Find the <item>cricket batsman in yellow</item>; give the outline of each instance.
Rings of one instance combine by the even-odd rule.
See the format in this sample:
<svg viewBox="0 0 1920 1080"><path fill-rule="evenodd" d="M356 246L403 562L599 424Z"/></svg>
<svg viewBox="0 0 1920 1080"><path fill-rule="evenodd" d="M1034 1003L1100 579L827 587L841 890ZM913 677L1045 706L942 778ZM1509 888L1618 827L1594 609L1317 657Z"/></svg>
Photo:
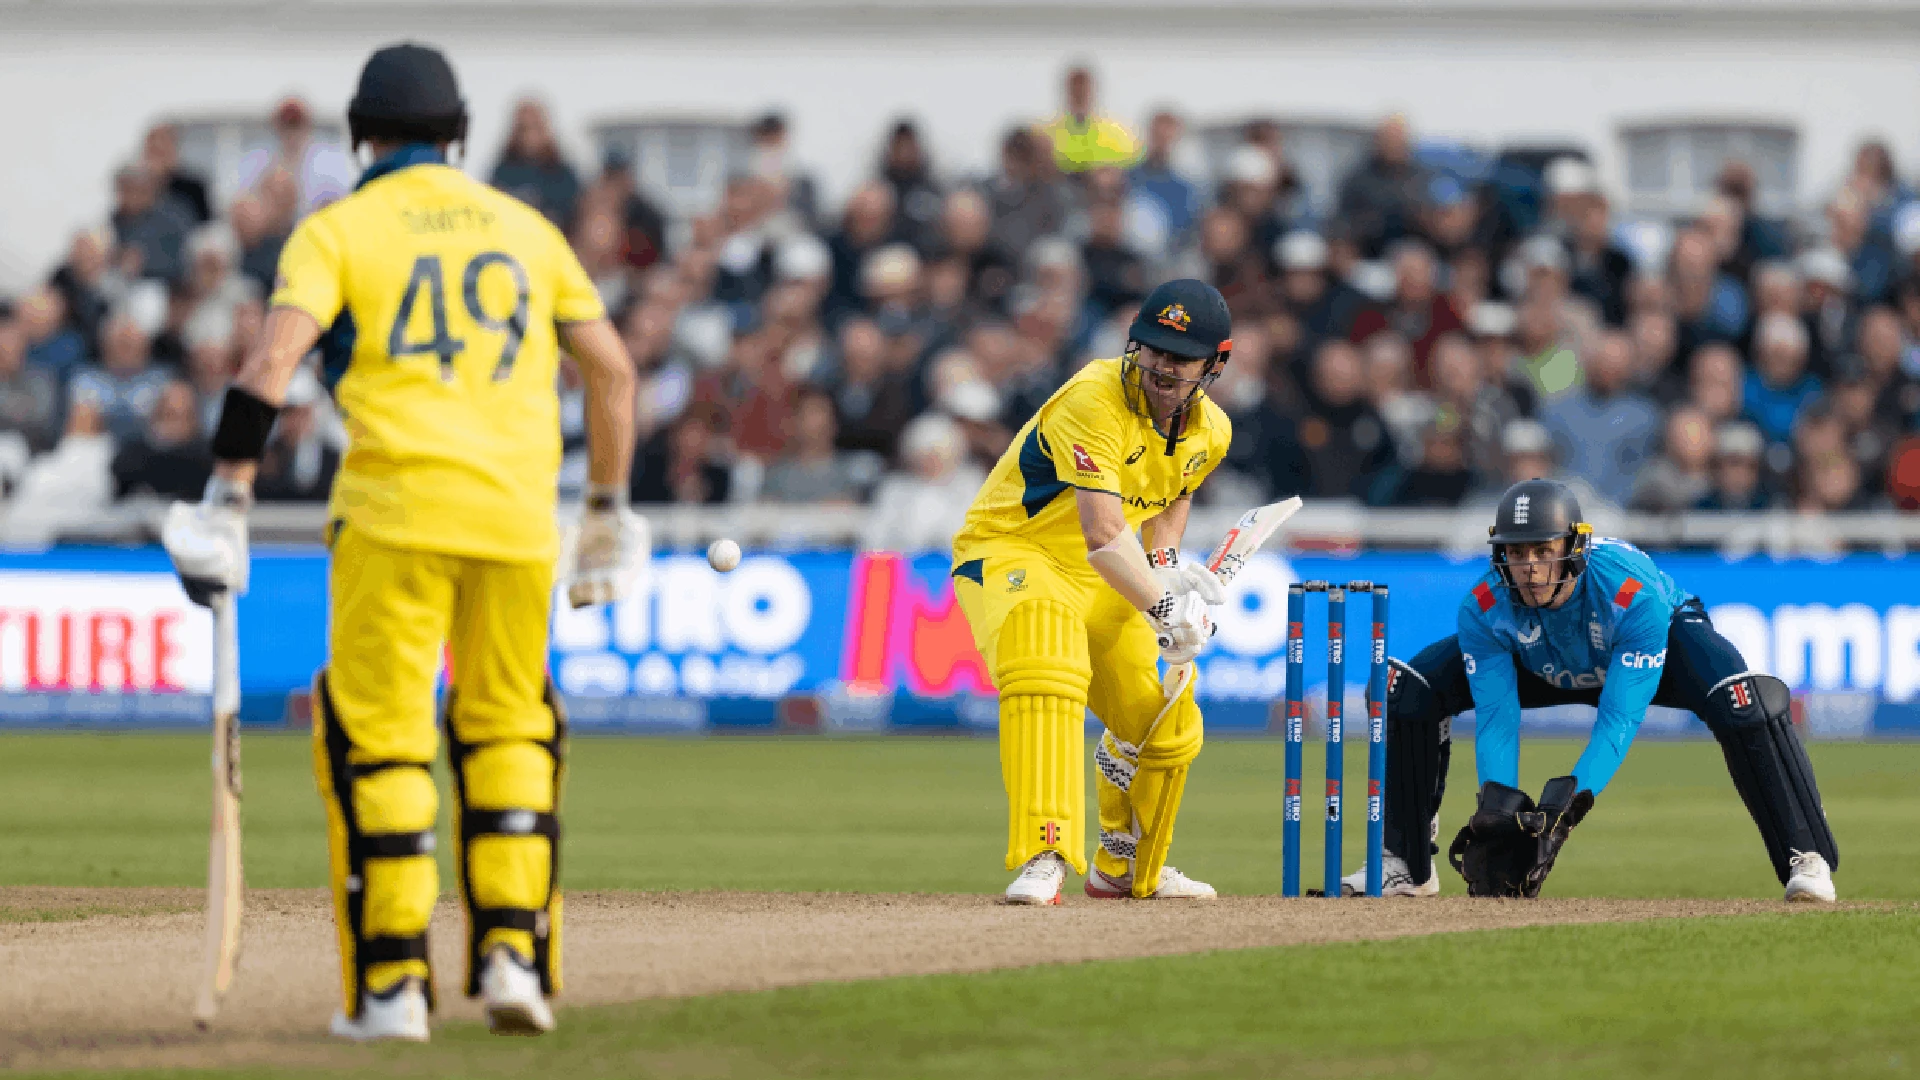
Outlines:
<svg viewBox="0 0 1920 1080"><path fill-rule="evenodd" d="M1217 289L1185 278L1154 288L1133 322L1125 355L1088 364L1055 393L1017 435L978 494L954 543L956 596L998 691L1001 763L1010 812L1006 869L1020 872L1004 894L1007 904L1058 905L1068 868L1088 875L1084 891L1094 898L1212 898L1215 890L1165 864L1189 765L1202 747L1202 718L1188 681L1171 703L1164 698L1156 658L1172 667L1193 659L1215 631L1207 606L1224 601L1220 582L1203 566L1182 566L1178 554L1194 491L1225 457L1232 436L1228 417L1204 393L1230 359L1230 314ZM1096 751L1100 845L1090 874L1084 853L1084 721L1088 708L1106 725Z"/></svg>
<svg viewBox="0 0 1920 1080"><path fill-rule="evenodd" d="M468 919L466 994L480 997L496 1034L541 1034L554 1024L548 999L560 987L561 900L556 880L565 720L546 672L549 620L559 548L555 486L561 454L556 378L561 344L579 361L589 392L590 480L567 588L574 606L615 600L647 555L647 534L625 503L633 438L631 362L590 281L564 239L539 213L448 166L448 147L464 141L468 116L451 67L438 50L407 43L373 53L347 111L353 148L370 147L373 161L352 194L304 219L283 249L263 340L228 391L212 446L217 465L202 504L174 506L163 537L191 596L245 592L251 480L296 366L318 345L352 438L330 498L330 650L314 687L314 763L327 815L343 1006L331 1029L344 1038L425 1040L435 992L426 932L440 886L435 862L437 691L443 648L451 660L441 709L449 748L457 872Z"/></svg>

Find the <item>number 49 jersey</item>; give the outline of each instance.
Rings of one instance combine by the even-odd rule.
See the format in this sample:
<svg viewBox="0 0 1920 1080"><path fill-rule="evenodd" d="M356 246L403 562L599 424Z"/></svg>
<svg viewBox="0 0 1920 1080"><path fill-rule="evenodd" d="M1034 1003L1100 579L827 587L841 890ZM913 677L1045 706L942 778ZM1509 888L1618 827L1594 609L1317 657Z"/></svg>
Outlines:
<svg viewBox="0 0 1920 1080"><path fill-rule="evenodd" d="M506 561L547 561L557 555L556 480L561 454L557 391L558 323L593 321L606 313L593 285L559 231L533 209L443 164L421 162L363 182L356 192L305 219L282 252L272 304L305 310L324 328L329 372L351 439L331 496L330 517L392 546Z"/></svg>

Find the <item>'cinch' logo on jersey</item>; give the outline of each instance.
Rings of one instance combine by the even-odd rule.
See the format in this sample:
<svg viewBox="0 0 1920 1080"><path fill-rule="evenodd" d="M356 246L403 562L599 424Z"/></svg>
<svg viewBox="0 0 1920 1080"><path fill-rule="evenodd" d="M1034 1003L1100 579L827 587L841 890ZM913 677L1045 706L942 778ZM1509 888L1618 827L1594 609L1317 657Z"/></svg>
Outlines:
<svg viewBox="0 0 1920 1080"><path fill-rule="evenodd" d="M1662 649L1659 653L1629 652L1622 654L1620 661L1621 666L1631 669L1663 668L1667 655L1667 650Z"/></svg>
<svg viewBox="0 0 1920 1080"><path fill-rule="evenodd" d="M1191 318L1182 305L1178 304L1173 304L1164 308L1157 317L1157 321L1166 326L1184 332L1190 328Z"/></svg>
<svg viewBox="0 0 1920 1080"><path fill-rule="evenodd" d="M1076 443L1071 446L1072 453L1076 470L1083 473L1097 474L1100 470L1088 451L1082 446Z"/></svg>

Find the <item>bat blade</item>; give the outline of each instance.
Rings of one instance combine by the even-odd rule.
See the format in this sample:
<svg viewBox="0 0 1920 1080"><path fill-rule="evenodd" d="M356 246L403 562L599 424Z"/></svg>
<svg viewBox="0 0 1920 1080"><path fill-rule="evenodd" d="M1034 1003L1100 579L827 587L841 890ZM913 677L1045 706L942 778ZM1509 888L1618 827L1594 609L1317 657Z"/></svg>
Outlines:
<svg viewBox="0 0 1920 1080"><path fill-rule="evenodd" d="M206 1030L217 1014L221 1000L232 983L238 956L243 905L242 837L240 823L241 773L238 716L239 695L236 617L231 593L223 593L214 599L212 809L209 851L207 922L203 973L193 1010L197 1027Z"/></svg>
<svg viewBox="0 0 1920 1080"><path fill-rule="evenodd" d="M1256 553L1281 525L1301 508L1303 502L1298 496L1249 510L1228 532L1208 559L1206 565L1224 585L1233 579L1252 555Z"/></svg>

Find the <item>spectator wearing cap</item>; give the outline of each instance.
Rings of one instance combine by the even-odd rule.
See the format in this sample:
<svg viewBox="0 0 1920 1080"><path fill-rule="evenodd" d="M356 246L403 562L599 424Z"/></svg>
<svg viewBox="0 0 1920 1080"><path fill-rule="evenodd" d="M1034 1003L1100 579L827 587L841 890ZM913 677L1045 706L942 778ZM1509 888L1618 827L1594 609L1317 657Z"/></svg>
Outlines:
<svg viewBox="0 0 1920 1080"><path fill-rule="evenodd" d="M1771 442L1783 442L1788 439L1802 410L1820 395L1820 382L1806 371L1808 343L1804 325L1790 316L1772 315L1762 320L1754 335L1755 369L1747 375L1743 392L1743 409L1745 417L1754 422Z"/></svg>
<svg viewBox="0 0 1920 1080"><path fill-rule="evenodd" d="M213 458L199 425L200 415L192 388L183 382L173 381L162 384L143 431L131 439L124 440L110 466L117 498L146 493L163 498L192 499L202 492L212 471Z"/></svg>
<svg viewBox="0 0 1920 1080"><path fill-rule="evenodd" d="M1468 329L1480 366L1482 384L1498 389L1510 398L1521 416L1530 416L1534 412L1538 395L1523 360L1519 341L1518 316L1512 306L1496 302L1482 302L1469 312Z"/></svg>
<svg viewBox="0 0 1920 1080"><path fill-rule="evenodd" d="M859 503L867 486L865 474L852 455L839 449L840 442L834 395L819 387L805 386L799 390L790 416L786 452L769 468L760 493L762 499L773 502L839 505Z"/></svg>
<svg viewBox="0 0 1920 1080"><path fill-rule="evenodd" d="M999 171L986 182L985 190L992 213L991 243L1012 258L1018 258L1036 238L1061 232L1066 224L1070 207L1069 195L1055 173L1042 139L1023 126L1008 131L1001 142Z"/></svg>
<svg viewBox="0 0 1920 1080"><path fill-rule="evenodd" d="M1060 173L1072 174L1103 167L1129 167L1140 157L1140 147L1132 134L1119 122L1098 112L1093 72L1085 65L1074 65L1067 70L1064 81L1064 108L1062 113L1043 127L1040 133L1051 147L1053 163Z"/></svg>
<svg viewBox="0 0 1920 1080"><path fill-rule="evenodd" d="M753 123L749 131L753 174L771 185L775 193L775 202L781 210L792 215L796 229L811 230L817 228L819 217L818 187L812 175L798 168L792 159L789 126L784 114L776 111L765 114Z"/></svg>
<svg viewBox="0 0 1920 1080"><path fill-rule="evenodd" d="M1852 283L1852 296L1858 302L1868 304L1882 302L1890 295L1894 273L1894 258L1887 237L1873 235L1870 230L1872 208L1861 195L1849 188L1844 188L1827 206L1828 234L1829 243L1847 263Z"/></svg>
<svg viewBox="0 0 1920 1080"><path fill-rule="evenodd" d="M1553 454L1554 445L1552 436L1541 422L1528 418L1521 418L1509 422L1501 433L1502 461L1506 479L1502 487L1529 479L1544 478L1563 479L1556 472Z"/></svg>
<svg viewBox="0 0 1920 1080"><path fill-rule="evenodd" d="M1148 271L1144 261L1126 242L1122 205L1108 200L1089 207L1087 214L1088 235L1081 248L1081 256L1087 276L1087 300L1090 318L1101 320L1118 311L1137 305L1146 293Z"/></svg>
<svg viewBox="0 0 1920 1080"><path fill-rule="evenodd" d="M491 185L531 206L564 231L571 229L581 194L581 185L578 175L561 151L547 107L537 100L523 99L515 105L508 137L489 179Z"/></svg>
<svg viewBox="0 0 1920 1080"><path fill-rule="evenodd" d="M339 454L326 440L317 423L316 408L324 394L310 370L303 368L296 371L270 441L261 456L256 482L257 498L263 501L326 501L339 463Z"/></svg>
<svg viewBox="0 0 1920 1080"><path fill-rule="evenodd" d="M1561 180L1566 189L1553 191L1556 210L1563 228L1571 291L1593 303L1609 326L1621 326L1626 319L1626 283L1632 271L1632 259L1612 238L1608 199L1600 190L1591 166L1583 166L1570 175L1563 173Z"/></svg>
<svg viewBox="0 0 1920 1080"><path fill-rule="evenodd" d="M60 399L58 382L48 371L28 366L26 358L26 334L17 316L0 317L0 434L11 433L20 437L30 452L39 453L52 448L60 434Z"/></svg>
<svg viewBox="0 0 1920 1080"><path fill-rule="evenodd" d="M1450 263L1464 251L1483 249L1486 244L1478 196L1458 179L1442 174L1433 177L1428 181L1420 211L1419 234L1442 261Z"/></svg>
<svg viewBox="0 0 1920 1080"><path fill-rule="evenodd" d="M169 378L150 367L150 338L128 314L111 315L103 327L101 365L86 367L74 375L68 391L73 405L86 405L102 418L107 431L119 442L139 439Z"/></svg>
<svg viewBox="0 0 1920 1080"><path fill-rule="evenodd" d="M196 393L200 416L199 429L209 436L216 430L227 387L238 370L238 359L232 344L232 320L207 317L189 321L182 334L185 353L183 368L188 384Z"/></svg>
<svg viewBox="0 0 1920 1080"><path fill-rule="evenodd" d="M1181 172L1175 162L1175 153L1184 135L1185 125L1181 118L1170 110L1157 111L1149 124L1144 157L1129 173L1129 189L1135 196L1149 199L1163 222L1165 232L1174 247L1181 245L1196 223L1201 207L1201 195L1199 186Z"/></svg>
<svg viewBox="0 0 1920 1080"><path fill-rule="evenodd" d="M984 469L997 461L1011 443L1012 431L999 419L1005 409L994 387L982 378L962 379L941 392L938 398L938 409L954 418L966 440L968 461Z"/></svg>
<svg viewBox="0 0 1920 1080"><path fill-rule="evenodd" d="M1258 486L1257 496L1265 501L1302 492L1307 488L1307 462L1301 448L1295 419L1280 409L1270 388L1272 345L1266 333L1256 326L1236 328L1232 355L1220 377L1206 394L1227 413L1236 433L1223 464Z"/></svg>
<svg viewBox="0 0 1920 1080"><path fill-rule="evenodd" d="M1309 381L1302 391L1308 412L1299 423L1299 440L1307 462L1308 497L1364 499L1377 478L1393 464L1395 450L1386 425L1367 397L1365 364L1359 350L1349 342L1335 340L1322 343L1314 355Z"/></svg>
<svg viewBox="0 0 1920 1080"><path fill-rule="evenodd" d="M1833 247L1816 247L1803 253L1795 264L1803 283L1803 318L1809 329L1811 349L1815 341L1819 351L1829 357L1848 351L1854 334L1854 314L1851 296L1851 272L1844 257Z"/></svg>
<svg viewBox="0 0 1920 1080"><path fill-rule="evenodd" d="M258 295L258 287L236 271L237 245L232 230L220 222L199 227L190 237L187 246L188 268L178 299L183 325L197 320L211 320L230 324L235 310L240 304Z"/></svg>
<svg viewBox="0 0 1920 1080"><path fill-rule="evenodd" d="M1720 512L1752 512L1766 509L1773 499L1764 482L1763 461L1765 450L1765 438L1757 427L1744 421L1733 421L1715 428L1710 488L1696 504L1696 509Z"/></svg>
<svg viewBox="0 0 1920 1080"><path fill-rule="evenodd" d="M714 299L721 303L749 309L758 304L774 279L776 271L777 243L769 220L774 209L774 190L768 182L752 174L742 173L734 176L728 182L717 222L720 238L715 254Z"/></svg>
<svg viewBox="0 0 1920 1080"><path fill-rule="evenodd" d="M1666 420L1661 454L1638 472L1627 504L1630 509L1659 514L1681 513L1696 506L1712 489L1713 428L1711 419L1698 408L1682 406L1673 410Z"/></svg>
<svg viewBox="0 0 1920 1080"><path fill-rule="evenodd" d="M177 125L161 122L148 129L143 141L141 163L150 174L158 178L162 197L174 201L185 211L191 224L203 224L213 217L207 180L197 172L182 165L179 155L179 135Z"/></svg>
<svg viewBox="0 0 1920 1080"><path fill-rule="evenodd" d="M891 189L899 220L897 232L899 238L912 245L919 255L928 256L935 252L939 242L941 219L945 203L944 194L934 175L930 158L916 122L902 118L892 126L886 141L879 170L880 179Z"/></svg>
<svg viewBox="0 0 1920 1080"><path fill-rule="evenodd" d="M42 286L27 293L17 305L15 314L26 340L26 359L30 366L47 372L63 383L86 363L87 351L81 335L68 324L67 310L63 295L52 286Z"/></svg>
<svg viewBox="0 0 1920 1080"><path fill-rule="evenodd" d="M281 101L270 118L276 141L273 148L248 152L240 161L238 174L240 190L253 189L275 170L282 170L292 178L295 188L295 217L302 217L350 193L357 182L359 171L340 142L316 136L310 110L304 100L294 97Z"/></svg>
<svg viewBox="0 0 1920 1080"><path fill-rule="evenodd" d="M1247 226L1250 246L1260 252L1267 252L1290 224L1288 215L1283 212L1283 203L1291 200L1289 194L1282 191L1280 165L1269 151L1251 143L1242 143L1228 155L1218 201L1221 206L1235 212Z"/></svg>
<svg viewBox="0 0 1920 1080"><path fill-rule="evenodd" d="M686 410L642 446L636 458L630 485L631 499L638 503L697 505L715 505L727 502L732 488L730 470L718 461L725 421L719 410L710 404L696 404Z"/></svg>
<svg viewBox="0 0 1920 1080"><path fill-rule="evenodd" d="M1679 326L1681 350L1688 353L1708 341L1737 341L1745 327L1749 314L1749 304L1744 288L1719 270L1719 256L1712 237L1703 229L1687 228L1677 233L1670 258L1669 275L1673 284L1676 318Z"/></svg>
<svg viewBox="0 0 1920 1080"><path fill-rule="evenodd" d="M820 386L835 410L839 446L843 449L869 451L891 459L900 430L912 416L913 397L910 373L893 368L887 355L888 340L874 320L858 317L847 320L841 327L836 362Z"/></svg>
<svg viewBox="0 0 1920 1080"><path fill-rule="evenodd" d="M1554 437L1558 458L1569 472L1586 480L1604 499L1616 506L1627 502L1636 473L1654 452L1661 412L1653 402L1632 388L1633 358L1631 341L1622 332L1607 330L1595 334L1582 358L1583 386L1542 407L1541 420Z"/></svg>
<svg viewBox="0 0 1920 1080"><path fill-rule="evenodd" d="M1328 244L1319 234L1309 230L1296 229L1275 242L1273 258L1280 271L1279 303L1296 318L1309 339L1306 343L1308 351L1322 339L1347 337L1359 312L1366 308L1368 300L1350 285L1330 274Z"/></svg>
<svg viewBox="0 0 1920 1080"><path fill-rule="evenodd" d="M865 308L861 287L861 271L869 255L898 239L895 201L891 187L881 182L869 182L856 189L846 204L842 228L827 240L833 260L833 285L825 302L825 312L830 325Z"/></svg>
<svg viewBox="0 0 1920 1080"><path fill-rule="evenodd" d="M1715 181L1715 192L1731 201L1739 219L1738 263L1742 266L1751 266L1761 262L1786 259L1792 250L1784 224L1760 217L1757 205L1757 176L1752 166L1744 160L1734 159L1725 163Z"/></svg>
<svg viewBox="0 0 1920 1080"><path fill-rule="evenodd" d="M1397 244L1390 253L1394 277L1394 293L1389 303L1362 311L1356 316L1349 338L1359 345L1381 331L1390 330L1411 345L1413 380L1418 387L1430 385L1428 366L1433 345L1443 335L1464 329L1464 324L1448 298L1437 289L1438 268L1431 250L1415 239Z"/></svg>
<svg viewBox="0 0 1920 1080"><path fill-rule="evenodd" d="M967 443L958 422L938 412L917 417L902 430L900 442L901 470L888 474L878 485L863 533L862 546L870 550L919 551L946 551L964 520L966 510L985 479L984 471L967 460Z"/></svg>
<svg viewBox="0 0 1920 1080"><path fill-rule="evenodd" d="M1339 194L1339 216L1349 224L1364 256L1377 257L1392 243L1411 233L1425 189L1427 174L1414 160L1411 134L1405 117L1394 115L1384 121L1376 128L1371 154L1344 179Z"/></svg>
<svg viewBox="0 0 1920 1080"><path fill-rule="evenodd" d="M185 272L184 250L188 234L193 226L189 212L177 202L162 199L158 179L141 165L127 165L118 170L114 177L116 203L110 218L117 245L138 252L141 275L168 281L176 280Z"/></svg>

